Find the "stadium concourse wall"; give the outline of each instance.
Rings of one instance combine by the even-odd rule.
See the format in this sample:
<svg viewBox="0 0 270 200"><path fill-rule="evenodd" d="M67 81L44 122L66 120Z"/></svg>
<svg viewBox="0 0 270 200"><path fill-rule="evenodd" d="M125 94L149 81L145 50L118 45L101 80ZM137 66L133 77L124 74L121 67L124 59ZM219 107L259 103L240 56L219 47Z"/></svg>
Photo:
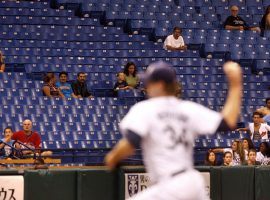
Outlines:
<svg viewBox="0 0 270 200"><path fill-rule="evenodd" d="M39 170L0 170L0 180L2 176L24 176L24 200L108 200L124 200L125 196L125 173L144 173L144 169L140 167L138 168L122 168L114 172L109 172L104 168L95 167L90 169L61 169ZM254 167L244 166L242 167L196 167L201 172L210 172L210 195L212 200L270 200L270 167Z"/></svg>

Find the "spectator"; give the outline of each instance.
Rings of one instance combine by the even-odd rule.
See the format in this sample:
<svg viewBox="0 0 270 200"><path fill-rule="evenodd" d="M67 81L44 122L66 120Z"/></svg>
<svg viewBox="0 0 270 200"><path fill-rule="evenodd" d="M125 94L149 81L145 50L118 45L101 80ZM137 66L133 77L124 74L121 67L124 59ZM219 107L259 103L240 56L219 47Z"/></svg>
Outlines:
<svg viewBox="0 0 270 200"><path fill-rule="evenodd" d="M261 163L261 165L268 165L268 164L270 160L269 149L270 151L269 146L267 142L262 142L261 144L260 142L259 150L258 154L257 152L256 161L257 161Z"/></svg>
<svg viewBox="0 0 270 200"><path fill-rule="evenodd" d="M230 148L221 148L213 149L213 152L216 153L220 153L231 152L233 160L232 159L232 164L233 166L240 165L244 163L245 163L246 159L245 158L245 153L241 142L237 140L235 140L234 142L233 140L232 147Z"/></svg>
<svg viewBox="0 0 270 200"><path fill-rule="evenodd" d="M5 138L1 139L0 145L0 149L3 149L5 158L10 159L14 158L14 157L17 152L14 152L12 148L10 147L12 146L16 148L18 147L15 140L12 140L11 138L13 135L12 128L10 127L8 127L4 129L4 137ZM8 146L9 144L11 146ZM6 145L7 143L8 145Z"/></svg>
<svg viewBox="0 0 270 200"><path fill-rule="evenodd" d="M115 84L113 89L115 90L113 91L124 90L128 89L130 88L127 83L126 80L125 74L123 72L119 72L117 75L117 82Z"/></svg>
<svg viewBox="0 0 270 200"><path fill-rule="evenodd" d="M242 144L245 154L245 159L248 160L248 153L250 149L254 149L254 145L250 138L245 138L242 140Z"/></svg>
<svg viewBox="0 0 270 200"><path fill-rule="evenodd" d="M182 96L182 87L183 89L181 82L177 83L176 91L175 95L177 98L181 98Z"/></svg>
<svg viewBox="0 0 270 200"><path fill-rule="evenodd" d="M171 50L175 51L182 50L186 50L187 48L187 46L185 45L183 37L181 36L182 32L182 29L178 27L174 27L173 32L173 34L168 36L167 37L164 42L164 44L163 48L166 50Z"/></svg>
<svg viewBox="0 0 270 200"><path fill-rule="evenodd" d="M256 161L256 153L257 153L255 149L250 149L248 153L248 159L246 163L244 164L249 165L260 165L260 162Z"/></svg>
<svg viewBox="0 0 270 200"><path fill-rule="evenodd" d="M56 86L66 98L70 98L72 97L76 98L76 97L73 92L72 89L71 84L67 82L68 80L68 73L66 72L60 72L59 77L59 82L56 83Z"/></svg>
<svg viewBox="0 0 270 200"><path fill-rule="evenodd" d="M263 117L263 121L268 122L266 123L270 123L270 98L267 98L265 102L266 104L265 106L260 108L260 109L257 110L257 112L261 113Z"/></svg>
<svg viewBox="0 0 270 200"><path fill-rule="evenodd" d="M216 166L217 164L217 159L215 153L211 150L207 151L207 152L205 160L205 165L208 166Z"/></svg>
<svg viewBox="0 0 270 200"><path fill-rule="evenodd" d="M257 112L254 112L253 115L253 123L249 123L249 126L245 128L240 128L235 130L240 131L248 131L250 134L251 139L253 140L268 139L268 131L270 131L270 126L264 123L261 123L262 119L261 118L261 114Z"/></svg>
<svg viewBox="0 0 270 200"><path fill-rule="evenodd" d="M254 145L251 139L249 138L243 138L242 143L243 149L249 151L250 149L254 149Z"/></svg>
<svg viewBox="0 0 270 200"><path fill-rule="evenodd" d="M0 73L5 71L5 65L3 53L0 51Z"/></svg>
<svg viewBox="0 0 270 200"><path fill-rule="evenodd" d="M223 157L223 162L222 166L232 166L232 154L229 150L228 152L224 152Z"/></svg>
<svg viewBox="0 0 270 200"><path fill-rule="evenodd" d="M260 28L258 27L249 27L247 23L238 15L239 9L237 6L231 6L230 11L231 9L231 16L227 17L227 18L224 24L225 28L225 29L230 30L242 30L240 31L246 30L250 30L260 32Z"/></svg>
<svg viewBox="0 0 270 200"><path fill-rule="evenodd" d="M125 67L124 69L124 73L126 76L126 81L129 87L132 88L138 88L139 84L139 77L137 75L137 70L136 65L132 62L128 62Z"/></svg>
<svg viewBox="0 0 270 200"><path fill-rule="evenodd" d="M77 75L77 81L73 82L71 86L72 86L72 88L74 95L78 98L91 98L92 96L92 95L88 88L86 81L86 73L82 72L79 72Z"/></svg>
<svg viewBox="0 0 270 200"><path fill-rule="evenodd" d="M44 96L51 97L60 97L64 98L64 96L60 90L56 87L56 78L54 74L53 73L50 73L46 74L46 75L44 79L44 83L45 83L42 89L43 93Z"/></svg>
<svg viewBox="0 0 270 200"><path fill-rule="evenodd" d="M39 134L37 132L33 131L32 130L32 122L28 119L26 119L23 123L23 130L18 131L13 134L12 139L20 142L32 149L36 150L36 152L39 152L41 147L41 138ZM29 150L26 150L22 152L25 154L33 154L33 152ZM22 149L24 149L27 148L21 145L20 148Z"/></svg>
<svg viewBox="0 0 270 200"><path fill-rule="evenodd" d="M262 31L266 30L270 30L270 5L269 5L266 10L264 15L263 15L262 19L260 23L260 27Z"/></svg>

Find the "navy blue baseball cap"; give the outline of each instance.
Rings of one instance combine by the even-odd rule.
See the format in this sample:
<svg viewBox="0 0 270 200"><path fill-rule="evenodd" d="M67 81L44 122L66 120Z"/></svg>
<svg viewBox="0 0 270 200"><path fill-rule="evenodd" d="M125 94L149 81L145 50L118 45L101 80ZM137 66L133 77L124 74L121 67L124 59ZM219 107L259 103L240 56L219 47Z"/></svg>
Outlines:
<svg viewBox="0 0 270 200"><path fill-rule="evenodd" d="M146 74L143 74L142 78L144 82L145 83L163 81L168 84L171 83L175 83L177 80L176 76L176 72L172 65L168 63L166 63L162 61L158 61L158 62L151 63L148 67L145 73Z"/></svg>

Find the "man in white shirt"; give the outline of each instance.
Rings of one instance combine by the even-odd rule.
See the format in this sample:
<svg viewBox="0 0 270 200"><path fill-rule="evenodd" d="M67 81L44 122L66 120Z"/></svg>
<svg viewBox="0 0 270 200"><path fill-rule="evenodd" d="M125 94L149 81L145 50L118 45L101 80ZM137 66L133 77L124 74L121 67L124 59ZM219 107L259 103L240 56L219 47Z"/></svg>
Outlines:
<svg viewBox="0 0 270 200"><path fill-rule="evenodd" d="M153 184L152 186L130 199L131 200L208 200L205 192L203 179L199 173L193 169L193 149L194 139L200 135L213 134L220 131L232 130L236 125L241 106L242 86L242 75L241 68L237 63L229 62L224 64L224 70L229 82L228 97L221 113L216 112L193 102L180 100L175 97L175 92L177 88L177 80L175 71L172 66L161 61L148 66L145 76L146 91L150 99L145 101L140 102L132 107L120 124L121 132L124 136L109 154L105 158L106 165L111 169L115 168L120 161L134 153L135 149L142 148L145 166Z"/></svg>
<svg viewBox="0 0 270 200"><path fill-rule="evenodd" d="M187 46L185 45L183 37L181 35L182 31L181 28L177 27L176 26L173 30L173 34L168 36L167 37L165 41L164 40L164 44L163 48L166 50L171 50L175 51L180 50L186 50L187 48Z"/></svg>
<svg viewBox="0 0 270 200"><path fill-rule="evenodd" d="M261 123L261 113L257 112L254 112L253 115L253 123L249 123L249 126L245 128L239 128L235 130L238 131L248 131L250 134L251 140L255 140L268 139L268 133L270 130L270 126L265 123Z"/></svg>

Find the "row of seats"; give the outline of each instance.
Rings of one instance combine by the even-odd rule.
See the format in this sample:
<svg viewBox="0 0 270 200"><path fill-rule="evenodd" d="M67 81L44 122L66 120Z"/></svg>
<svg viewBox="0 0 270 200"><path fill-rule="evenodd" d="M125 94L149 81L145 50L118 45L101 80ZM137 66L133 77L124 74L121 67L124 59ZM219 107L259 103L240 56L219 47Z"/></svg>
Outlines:
<svg viewBox="0 0 270 200"><path fill-rule="evenodd" d="M91 149L111 149L117 142L117 140L89 140L85 141L43 141L42 144L42 148L46 149L55 150L59 149L60 150L68 149L73 150L86 149L84 150ZM65 154L66 156L66 153Z"/></svg>
<svg viewBox="0 0 270 200"><path fill-rule="evenodd" d="M191 6L204 5L221 6L241 5L244 6L268 6L270 2L268 1L270 0L177 0L179 3L179 5L186 5Z"/></svg>
<svg viewBox="0 0 270 200"><path fill-rule="evenodd" d="M43 48L48 49L70 49L79 51L83 51L91 49L95 50L96 49L124 49L128 50L139 49L160 49L160 44L147 41L140 42L124 41L120 41L114 42L116 41L107 42L95 41L90 42L70 41L40 40L41 41L33 40L18 40L0 39L0 44L3 48L4 49L8 49L13 47L20 48L33 48L38 50Z"/></svg>
<svg viewBox="0 0 270 200"><path fill-rule="evenodd" d="M76 115L77 114L87 114L85 115L94 114L99 114L97 115L106 114L112 115L119 114L126 114L128 111L130 106L124 106L126 105L118 106L110 106L106 105L102 106L95 105L97 106L89 105L40 105L36 104L34 105L5 105L0 108L1 113L8 113L12 115L22 113L24 113L24 115L30 115L34 113L38 115L44 114L44 113L53 115L54 113L64 114L68 113Z"/></svg>
<svg viewBox="0 0 270 200"><path fill-rule="evenodd" d="M105 132L99 131L92 132L88 131L58 131L56 132L40 132L41 137L43 141L70 141L93 140L118 140L121 138L121 134L118 132L114 131L108 132L110 131Z"/></svg>
<svg viewBox="0 0 270 200"><path fill-rule="evenodd" d="M129 105L127 100L126 102L125 99L117 98L102 97L90 98L65 98L64 100L60 98L52 98L40 96L36 97L30 96L24 95L26 96L11 96L9 97L4 95L0 97L0 105L52 105L67 105L71 106L72 105L76 106L85 105L89 106L94 105L101 106L105 105L114 106ZM137 102L134 98L134 102L130 101L131 105L132 105Z"/></svg>
<svg viewBox="0 0 270 200"><path fill-rule="evenodd" d="M198 81L202 84L215 83L222 83L226 82L226 79L224 75L211 75L213 76L198 74L196 75L177 75L178 79L185 85L187 85L186 89L190 88L188 83L193 83L197 81ZM90 88L102 87L105 88L110 88L112 89L114 84L116 80L116 75L113 73L105 73L107 74L100 73L92 74L94 73L89 73L88 78L89 82L88 84ZM17 89L24 88L42 88L44 84L43 81L13 80L0 80L0 88L6 89L9 88L19 88ZM267 81L267 77L265 76L258 76L260 75L255 76L245 75L243 78L246 86L251 88L253 84L254 84L262 89L268 89L266 88L262 88L259 86L264 86L266 81ZM70 76L70 80L74 80L76 79L76 75L74 74L70 74L73 76ZM180 74L182 73L176 72Z"/></svg>
<svg viewBox="0 0 270 200"><path fill-rule="evenodd" d="M94 34L81 33L73 34L69 34L67 29L67 31L65 32L57 32L55 33L51 32L47 34L41 35L41 31L40 33L33 33L15 32L11 33L5 32L0 32L0 39L4 39L15 40L13 39L20 40L48 40L52 41L56 40L69 41L80 41L84 42L97 41L109 41L107 42L113 41L111 42L118 41L127 41L125 42L134 41L132 42L138 41L140 42L145 40L146 38L147 40L146 36L142 35L136 35L116 34L106 34L106 33L98 35Z"/></svg>
<svg viewBox="0 0 270 200"><path fill-rule="evenodd" d="M74 17L74 12L71 10L61 10L57 9L41 8L32 8L12 7L1 7L0 10L0 16L30 16L55 17Z"/></svg>
<svg viewBox="0 0 270 200"><path fill-rule="evenodd" d="M93 73L93 75L89 74L89 76L95 80L96 78L92 76L97 76L103 74L112 74L110 73L116 74L116 73L124 70L124 66L106 65L69 65L49 64L51 65L45 64L24 64L27 73L36 72L45 72L49 71L58 72L65 71L69 72L70 80L76 78L76 73L81 71L86 72ZM218 66L207 67L205 64L197 62L198 59L192 60L192 58L187 58L187 60L179 61L180 66L176 66L174 67L177 74L182 75L201 75L205 74L204 77L210 76L206 74L210 73L213 75L222 75L223 73L222 67ZM251 69L248 67L242 67L244 76L246 78L252 82L258 81L261 82L260 80L265 80L266 77L255 75L251 75ZM137 66L138 72L142 72L146 70L146 67ZM266 66L269 60L260 60L266 63L262 66Z"/></svg>
<svg viewBox="0 0 270 200"><path fill-rule="evenodd" d="M65 57L76 56L80 56L80 58L85 59L89 57L93 57L98 58L98 57L105 58L115 57L122 58L130 57L128 58L137 57L162 57L164 56L169 58L172 57L185 57L190 58L194 57L195 58L199 57L199 51L194 50L190 51L185 51L179 52L175 51L169 52L165 50L161 49L162 50L127 50L95 50L75 51L67 49L68 50L52 49L43 49L39 51L36 49L29 49L16 48L12 49L4 49L3 51L6 56L9 60L13 56L27 56L32 55L30 59L31 61L32 56L37 56L35 57L42 55L45 57L57 57L65 55Z"/></svg>
<svg viewBox="0 0 270 200"><path fill-rule="evenodd" d="M44 114L33 114L29 115L21 114L1 114L0 117L1 120L7 122L7 123L20 122L24 121L25 119L29 119L33 122L35 123L42 122L50 123L51 122L60 122L58 123L65 122L71 122L69 123L75 122L79 122L83 123L92 122L96 123L100 122L104 122L108 123L113 122L120 122L121 120L124 116L120 114L109 114L105 113L97 114L65 114L67 113L61 114L48 114L42 113Z"/></svg>
<svg viewBox="0 0 270 200"><path fill-rule="evenodd" d="M98 131L104 131L102 132L111 131L117 131L119 130L117 122L84 122L37 122L32 124L34 125L36 130L44 132L52 131L56 132L57 131L93 131L91 132ZM1 131L2 130L4 130L7 126L11 126L15 130L20 130L21 128L21 123L17 122L12 122L14 123L8 123L0 124Z"/></svg>
<svg viewBox="0 0 270 200"><path fill-rule="evenodd" d="M64 25L62 24L76 25L80 24L85 26L89 25L88 26L92 25L92 23L90 19L88 22L88 20L84 18L68 17L53 17L49 16L45 17L33 16L2 16L0 15L1 24L7 24L22 25L26 24L39 25L43 24L50 25Z"/></svg>
<svg viewBox="0 0 270 200"><path fill-rule="evenodd" d="M47 1L12 1L4 0L0 2L0 7L3 8L28 8L41 9L45 9L49 7L49 2Z"/></svg>
<svg viewBox="0 0 270 200"><path fill-rule="evenodd" d="M202 90L228 90L227 83L223 82L203 82L199 83L195 82L181 82L184 89L187 90L197 90L195 89ZM21 88L17 89L11 88L0 88L0 90L1 94L10 97L30 95L34 97L37 97L42 96L42 92L41 87L39 88ZM102 89L113 89L113 82L103 81L105 82L99 81L91 81L93 82L89 82L88 86L89 90ZM254 91L258 90L263 93L268 88L266 87L270 86L265 83L244 83L244 90ZM136 91L132 90L133 91L120 91L123 93L131 93L131 95L129 96L139 95L140 91ZM187 78L183 80L185 81L192 80L194 81L194 79L187 79ZM254 97L252 96L254 95L246 93L247 97L248 95Z"/></svg>
<svg viewBox="0 0 270 200"><path fill-rule="evenodd" d="M230 148L234 139L201 139L203 140L197 139L195 142L194 147L198 149L202 149L217 148ZM259 147L259 144L262 142L269 142L269 140L254 140L253 143L256 146L254 147Z"/></svg>
<svg viewBox="0 0 270 200"><path fill-rule="evenodd" d="M84 104L78 105L63 105L58 104L50 105L41 105L37 104L29 105L8 105L2 105L0 109L1 113L11 114L9 116L14 116L14 115L23 113L25 117L26 116L30 116L32 114L41 115L43 114L52 115L56 113L63 115L67 114L67 113L75 115L82 114L89 115L93 114L100 115L108 114L109 115L114 115L118 114L122 115L127 113L131 105L102 105L104 106L96 105L82 105ZM194 98L190 97L195 101L202 101L206 102L208 106L214 107L214 110L220 110L224 104L225 100L224 97L216 98L217 100L213 98L209 98L209 103L207 98ZM243 113L251 113L252 109L256 111L256 107L262 106L264 102L262 98L252 98L256 101L261 102L255 105L243 105ZM212 101L216 101L216 104L208 104ZM249 102L248 100L244 100L244 103ZM185 99L188 97L184 97ZM250 102L252 102L251 98Z"/></svg>
<svg viewBox="0 0 270 200"><path fill-rule="evenodd" d="M54 150L61 149L77 149L75 150L84 149L109 149L113 147L117 142L117 140L89 140L83 141L43 141L42 144L44 149L50 149ZM214 139L212 140L195 140L194 148L198 149L219 148L223 148L230 147L234 139L226 139L228 140L220 139ZM259 141L254 141L254 146L258 147L260 143L265 141L269 142L269 140L257 140Z"/></svg>
<svg viewBox="0 0 270 200"><path fill-rule="evenodd" d="M80 25L74 25L66 24L66 25L62 23L63 24L57 25L52 24L48 25L41 25L43 24L35 25L30 24L24 25L26 24L20 25L10 25L2 24L1 27L1 34L5 35L5 32L10 32L14 33L22 31L26 35L36 35L43 36L41 35L46 35L52 33L56 33L59 35L64 32L66 34L76 34L79 32L83 34L96 34L94 35L104 34L105 31L108 31L108 34L123 34L123 32L121 28L117 27L105 27L93 25L84 26ZM94 22L99 25L98 20L93 19L89 19L90 23Z"/></svg>
<svg viewBox="0 0 270 200"><path fill-rule="evenodd" d="M193 5L184 4L177 6L176 5L162 4L159 5L155 3L156 4L152 4L149 2L147 2L143 4L132 4L132 2L118 3L119 2L113 3L105 3L92 1L92 2L81 1L83 6L80 10L81 13L84 14L90 13L96 11L105 11L109 10L114 11L137 12L168 12L166 13L173 12L179 12L179 13L184 11L187 13L204 13L204 7L212 7L216 8L215 13L220 14L224 14L228 13L230 5L209 5L205 4L198 7L196 7ZM249 11L252 13L262 14L263 13L259 10L263 10L263 6L264 8L270 4L262 5L263 4L257 5L241 5L237 3L235 4L231 4L233 5L237 5L240 7L244 7ZM243 9L240 9L240 13L243 14L249 13ZM257 11L259 12L254 12Z"/></svg>

